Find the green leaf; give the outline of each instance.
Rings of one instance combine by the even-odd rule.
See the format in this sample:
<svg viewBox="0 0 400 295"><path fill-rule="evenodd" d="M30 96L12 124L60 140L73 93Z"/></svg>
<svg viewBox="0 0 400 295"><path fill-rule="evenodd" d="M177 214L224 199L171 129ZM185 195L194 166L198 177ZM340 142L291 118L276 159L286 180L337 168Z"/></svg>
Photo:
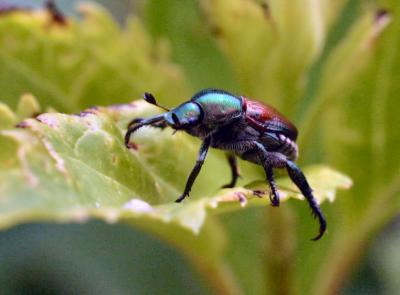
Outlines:
<svg viewBox="0 0 400 295"><path fill-rule="evenodd" d="M253 96L260 100L263 100L281 109L284 108L290 115L298 102L296 98L303 93L305 86L305 73L316 59L320 53L324 43L326 32L339 13L345 1L327 1L321 4L317 1L309 0L303 0L295 1L289 5L283 1L267 1L269 2L238 0L231 1L223 0L212 1L208 0L200 0L199 2L208 24L222 50L229 59L242 91L248 96Z"/></svg>
<svg viewBox="0 0 400 295"><path fill-rule="evenodd" d="M4 129L11 128L16 124L18 120L16 114L5 104L1 102L0 103L0 130Z"/></svg>
<svg viewBox="0 0 400 295"><path fill-rule="evenodd" d="M170 1L149 0L145 2L145 11L144 19L146 26L155 38L161 38L165 45L167 39L171 50L171 55L174 60L184 67L186 77L195 90L212 87L235 90L240 91L238 83L234 80L232 70L229 65L228 59L217 47L214 41L212 32L210 32L204 22L204 18L195 1L168 0Z"/></svg>
<svg viewBox="0 0 400 295"><path fill-rule="evenodd" d="M40 108L39 104L34 96L30 94L23 94L18 104L16 111L16 113L19 119L22 120L26 118L33 117L39 114L40 112Z"/></svg>

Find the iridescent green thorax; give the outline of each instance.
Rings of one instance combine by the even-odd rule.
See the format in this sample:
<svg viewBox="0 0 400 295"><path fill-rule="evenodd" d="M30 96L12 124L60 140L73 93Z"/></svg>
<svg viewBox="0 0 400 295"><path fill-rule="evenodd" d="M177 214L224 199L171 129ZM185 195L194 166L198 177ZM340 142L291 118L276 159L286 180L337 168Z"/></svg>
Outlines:
<svg viewBox="0 0 400 295"><path fill-rule="evenodd" d="M218 90L207 90L199 93L194 96L192 100L201 106L204 114L203 123L208 124L206 123L218 124L232 118L240 116L242 112L242 99L231 94L230 93Z"/></svg>

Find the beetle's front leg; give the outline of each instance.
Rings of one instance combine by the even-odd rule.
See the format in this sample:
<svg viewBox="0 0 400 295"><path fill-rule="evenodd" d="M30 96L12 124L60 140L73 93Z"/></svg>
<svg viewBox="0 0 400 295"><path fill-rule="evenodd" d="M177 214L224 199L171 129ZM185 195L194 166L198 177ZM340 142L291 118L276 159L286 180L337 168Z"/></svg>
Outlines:
<svg viewBox="0 0 400 295"><path fill-rule="evenodd" d="M187 181L186 184L183 194L176 200L176 202L180 202L184 200L189 194L191 190L193 184L200 171L206 157L210 143L210 138L206 138L203 142L198 155L198 158L194 167L191 172Z"/></svg>
<svg viewBox="0 0 400 295"><path fill-rule="evenodd" d="M139 124L146 121L148 119L142 118L134 118L136 119L131 120L128 125L128 129L137 124ZM163 129L167 127L167 123L164 121L158 121L160 122L152 123L151 126L154 127Z"/></svg>
<svg viewBox="0 0 400 295"><path fill-rule="evenodd" d="M222 188L233 188L236 184L238 177L240 177L239 169L238 168L236 156L231 153L227 153L226 155L231 171L231 179L230 183L227 184L222 186Z"/></svg>
<svg viewBox="0 0 400 295"><path fill-rule="evenodd" d="M131 134L132 134L138 130L140 128L149 125L153 126L157 126L157 124L161 124L165 122L164 117L164 115L158 115L147 119L143 119L139 118L132 120L128 125L128 129L125 135L125 146L130 149L130 145L129 143Z"/></svg>

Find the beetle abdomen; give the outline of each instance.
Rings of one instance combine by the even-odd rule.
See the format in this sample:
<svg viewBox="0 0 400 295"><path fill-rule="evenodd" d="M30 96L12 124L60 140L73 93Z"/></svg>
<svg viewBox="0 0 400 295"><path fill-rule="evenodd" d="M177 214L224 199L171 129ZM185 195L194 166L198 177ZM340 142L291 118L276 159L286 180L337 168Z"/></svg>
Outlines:
<svg viewBox="0 0 400 295"><path fill-rule="evenodd" d="M296 143L289 138L282 134L278 134L280 135L278 136L281 144L277 151L287 156L289 160L296 160L298 156L298 148Z"/></svg>

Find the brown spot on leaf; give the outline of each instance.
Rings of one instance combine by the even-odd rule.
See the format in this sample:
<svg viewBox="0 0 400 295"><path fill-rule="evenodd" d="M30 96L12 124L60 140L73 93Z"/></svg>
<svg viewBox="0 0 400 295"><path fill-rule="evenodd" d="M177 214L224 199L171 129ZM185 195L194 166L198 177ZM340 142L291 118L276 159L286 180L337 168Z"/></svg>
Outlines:
<svg viewBox="0 0 400 295"><path fill-rule="evenodd" d="M27 128L31 126L29 123L30 122L24 121L19 122L18 125L17 123L15 127L18 128Z"/></svg>
<svg viewBox="0 0 400 295"><path fill-rule="evenodd" d="M136 144L132 142L129 142L127 145L128 148L131 149L138 150L139 148L140 147Z"/></svg>
<svg viewBox="0 0 400 295"><path fill-rule="evenodd" d="M375 17L376 21L378 21L383 18L388 17L389 15L388 11L384 9L380 9L375 13Z"/></svg>
<svg viewBox="0 0 400 295"><path fill-rule="evenodd" d="M237 198L239 202L241 207L245 207L247 205L247 201L246 194L245 194L242 192L236 192L234 193Z"/></svg>
<svg viewBox="0 0 400 295"><path fill-rule="evenodd" d="M366 41L365 46L367 48L371 48L375 46L382 32L390 22L391 21L391 17L387 10L381 9L379 9L381 10L377 10L374 17L374 21L373 25L372 30L369 37Z"/></svg>
<svg viewBox="0 0 400 295"><path fill-rule="evenodd" d="M80 117L85 117L89 115L97 115L97 113L99 113L100 108L97 106L94 106L90 107L86 109L78 114L76 115Z"/></svg>
<svg viewBox="0 0 400 295"><path fill-rule="evenodd" d="M88 111L84 110L86 111L83 111L76 115L80 117L85 117L89 115L93 115L97 114L94 112Z"/></svg>
<svg viewBox="0 0 400 295"><path fill-rule="evenodd" d="M35 119L40 122L52 128L56 128L57 127L57 123L56 119L51 116L48 114L44 114L37 116Z"/></svg>
<svg viewBox="0 0 400 295"><path fill-rule="evenodd" d="M210 29L212 35L214 35L216 37L221 37L225 34L224 33L221 27L220 27L216 25L212 25Z"/></svg>
<svg viewBox="0 0 400 295"><path fill-rule="evenodd" d="M267 19L271 19L271 12L269 4L266 2L262 2L261 4L262 10L263 8L264 15Z"/></svg>

